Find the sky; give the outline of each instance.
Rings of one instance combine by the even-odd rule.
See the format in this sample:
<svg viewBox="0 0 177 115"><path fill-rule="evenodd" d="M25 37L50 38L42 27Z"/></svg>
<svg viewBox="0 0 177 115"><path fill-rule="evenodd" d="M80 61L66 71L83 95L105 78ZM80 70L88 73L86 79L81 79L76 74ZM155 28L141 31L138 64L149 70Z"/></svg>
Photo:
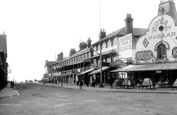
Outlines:
<svg viewBox="0 0 177 115"><path fill-rule="evenodd" d="M133 19L133 27L140 28L147 28L152 19L156 16L158 11L158 6L161 0L0 0L1 7L0 8L0 34L3 34L4 31L7 36L7 40L8 56L7 61L12 71L9 75L10 79L14 79L17 81L40 79L43 77L44 71L45 60L53 61L56 59L56 55L63 51L65 57L69 56L70 48L75 48L78 52L80 40L86 41L90 37L93 43L99 40L98 36L100 29L100 27L105 29L106 33L108 34L121 28L126 26L124 20L127 14L131 14Z"/></svg>

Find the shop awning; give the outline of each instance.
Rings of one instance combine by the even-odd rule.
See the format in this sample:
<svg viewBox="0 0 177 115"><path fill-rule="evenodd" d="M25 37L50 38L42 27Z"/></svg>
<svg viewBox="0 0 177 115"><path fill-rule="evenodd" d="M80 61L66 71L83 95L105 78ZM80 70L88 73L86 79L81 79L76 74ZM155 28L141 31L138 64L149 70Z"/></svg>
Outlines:
<svg viewBox="0 0 177 115"><path fill-rule="evenodd" d="M90 75L98 73L101 71L101 69L100 69L93 71L90 73L88 74ZM103 71L107 70L109 67L105 66L107 67L102 67L102 72Z"/></svg>
<svg viewBox="0 0 177 115"><path fill-rule="evenodd" d="M90 68L92 69L89 69L85 71L80 73L79 75L82 75L90 72L94 70L94 68Z"/></svg>
<svg viewBox="0 0 177 115"><path fill-rule="evenodd" d="M109 51L102 52L102 55L113 54L117 53L114 49L113 50L109 50ZM93 56L91 57L93 58L100 56L97 54Z"/></svg>
<svg viewBox="0 0 177 115"><path fill-rule="evenodd" d="M75 74L73 73L68 73L60 75L64 77L65 76L69 76Z"/></svg>
<svg viewBox="0 0 177 115"><path fill-rule="evenodd" d="M150 71L165 70L176 70L177 68L177 63L154 63L152 64L137 65L131 65L121 68L111 71L112 72L121 72L136 71Z"/></svg>

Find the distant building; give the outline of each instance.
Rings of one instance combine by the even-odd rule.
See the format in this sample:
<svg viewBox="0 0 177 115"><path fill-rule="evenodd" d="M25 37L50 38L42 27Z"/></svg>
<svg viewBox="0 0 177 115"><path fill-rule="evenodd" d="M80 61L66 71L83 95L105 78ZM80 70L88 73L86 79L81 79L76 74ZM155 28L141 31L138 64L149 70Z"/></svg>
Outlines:
<svg viewBox="0 0 177 115"><path fill-rule="evenodd" d="M53 73L53 68L54 70L53 65L54 63L55 65L56 61L50 61L46 60L45 63L45 67L44 65L45 72L43 78L46 79L44 78L49 79L49 77L52 77Z"/></svg>
<svg viewBox="0 0 177 115"><path fill-rule="evenodd" d="M7 60L7 46L6 37L5 33L2 35L0 35L0 89L4 88L6 86L7 82L8 68L7 70L8 66L8 63L6 62Z"/></svg>
<svg viewBox="0 0 177 115"><path fill-rule="evenodd" d="M7 41L5 33L3 34L1 34L0 37L0 50L3 50L5 54L6 58L7 58Z"/></svg>

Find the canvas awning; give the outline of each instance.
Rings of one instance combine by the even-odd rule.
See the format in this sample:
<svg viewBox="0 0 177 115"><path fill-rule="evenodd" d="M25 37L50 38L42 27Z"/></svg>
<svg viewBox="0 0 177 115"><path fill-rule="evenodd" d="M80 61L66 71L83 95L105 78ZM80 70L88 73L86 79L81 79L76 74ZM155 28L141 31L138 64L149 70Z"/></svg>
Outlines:
<svg viewBox="0 0 177 115"><path fill-rule="evenodd" d="M90 72L94 70L94 68L90 68L92 69L89 69L80 73L79 75L82 75Z"/></svg>
<svg viewBox="0 0 177 115"><path fill-rule="evenodd" d="M137 65L131 65L121 68L111 71L112 72L121 72L136 71L150 71L165 70L176 70L177 68L177 63L150 63L152 64Z"/></svg>
<svg viewBox="0 0 177 115"><path fill-rule="evenodd" d="M100 69L93 71L90 73L88 74L90 75L98 73L101 71L101 69ZM107 65L106 67L102 67L102 72L103 71L107 70L109 67Z"/></svg>

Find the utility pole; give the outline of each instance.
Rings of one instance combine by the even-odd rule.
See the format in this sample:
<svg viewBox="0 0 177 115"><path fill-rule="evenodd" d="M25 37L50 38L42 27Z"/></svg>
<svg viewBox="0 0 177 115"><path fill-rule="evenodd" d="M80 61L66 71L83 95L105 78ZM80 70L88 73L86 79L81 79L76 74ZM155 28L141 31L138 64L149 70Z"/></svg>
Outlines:
<svg viewBox="0 0 177 115"><path fill-rule="evenodd" d="M100 1L99 5L100 3L100 13L99 11L100 15L100 33L99 37L100 47L100 86L98 87L105 87L103 86L102 75L102 46L101 39L102 35L101 24L101 0Z"/></svg>

